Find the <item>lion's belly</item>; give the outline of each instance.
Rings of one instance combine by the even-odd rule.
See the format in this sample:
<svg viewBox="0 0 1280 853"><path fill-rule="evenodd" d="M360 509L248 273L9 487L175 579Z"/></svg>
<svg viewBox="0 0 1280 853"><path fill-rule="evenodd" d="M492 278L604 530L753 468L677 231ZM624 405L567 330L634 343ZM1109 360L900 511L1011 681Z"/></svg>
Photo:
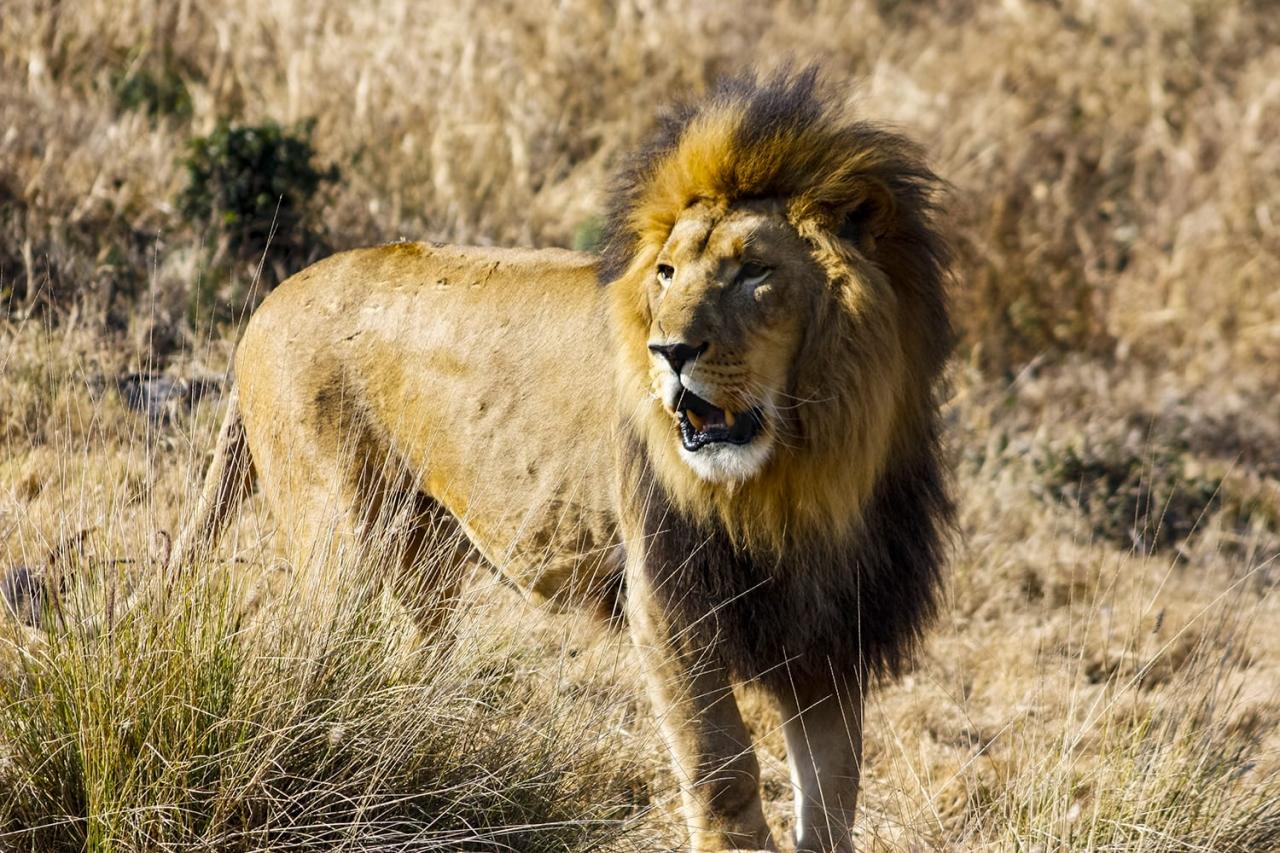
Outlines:
<svg viewBox="0 0 1280 853"><path fill-rule="evenodd" d="M549 605L557 609L585 607L609 615L617 604L612 598L620 581L623 564L622 548L609 524L592 524L593 519L584 519L580 507L556 507L552 513L527 512L521 524L512 524L475 512L474 503L458 512L450 508L473 543L488 561L535 603Z"/></svg>
<svg viewBox="0 0 1280 853"><path fill-rule="evenodd" d="M455 517L479 552L534 601L576 605L596 600L609 575L621 572L619 540L611 502L611 473L602 465L610 456L602 446L578 458L566 458L562 450L549 446L537 437L482 422L467 425L468 440L459 440L449 424L420 432L408 454L414 469L423 473L422 487Z"/></svg>

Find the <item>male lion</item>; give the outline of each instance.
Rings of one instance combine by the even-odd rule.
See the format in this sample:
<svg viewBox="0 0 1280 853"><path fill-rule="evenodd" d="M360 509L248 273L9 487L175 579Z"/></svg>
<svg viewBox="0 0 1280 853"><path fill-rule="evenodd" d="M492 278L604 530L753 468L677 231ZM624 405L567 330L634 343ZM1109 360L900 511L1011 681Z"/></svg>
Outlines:
<svg viewBox="0 0 1280 853"><path fill-rule="evenodd" d="M343 253L302 270L269 295L248 324L236 357L237 384L196 515L176 548L177 565L211 542L256 475L293 547L367 539L386 505L410 506L394 531L404 550L395 582L453 583L440 565L473 557L453 544L458 535L530 596L619 615L632 634L680 783L693 850L773 848L758 792L758 765L730 684L753 681L781 709L795 795L798 845L801 850L848 850L859 778L863 695L868 678L900 671L934 611L950 508L940 461L936 388L951 339L943 288L947 255L934 225L936 178L911 142L853 119L817 87L811 71L727 82L704 102L673 113L617 184L604 254L397 244Z"/></svg>

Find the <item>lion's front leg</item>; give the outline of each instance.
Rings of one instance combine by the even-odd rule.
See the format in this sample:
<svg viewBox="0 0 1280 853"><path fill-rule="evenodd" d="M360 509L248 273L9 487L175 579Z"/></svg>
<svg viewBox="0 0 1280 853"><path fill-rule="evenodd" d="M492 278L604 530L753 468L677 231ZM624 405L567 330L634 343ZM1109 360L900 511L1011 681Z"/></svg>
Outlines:
<svg viewBox="0 0 1280 853"><path fill-rule="evenodd" d="M760 797L758 763L728 679L709 648L695 640L696 632L675 627L649 592L647 580L629 572L627 609L632 635L645 671L648 690L681 787L693 853L705 851L776 849L764 816Z"/></svg>
<svg viewBox="0 0 1280 853"><path fill-rule="evenodd" d="M850 853L853 849L852 831L860 774L863 699L861 684L850 684L819 690L796 690L776 696L783 719L783 728L795 802L797 852Z"/></svg>

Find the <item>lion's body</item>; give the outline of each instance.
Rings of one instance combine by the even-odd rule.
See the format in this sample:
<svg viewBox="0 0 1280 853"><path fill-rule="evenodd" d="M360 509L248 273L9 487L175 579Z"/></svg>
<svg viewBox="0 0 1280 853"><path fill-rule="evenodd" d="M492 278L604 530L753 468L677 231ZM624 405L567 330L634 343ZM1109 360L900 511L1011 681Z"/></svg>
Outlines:
<svg viewBox="0 0 1280 853"><path fill-rule="evenodd" d="M947 257L932 222L934 178L909 142L853 120L814 92L814 77L782 75L765 84L733 81L699 108L678 112L620 181L604 255L399 244L341 254L297 274L268 297L249 324L236 357L237 387L196 517L175 549L179 564L218 531L254 469L298 560L388 533L401 550L397 591L453 584L452 566L478 553L530 597L625 617L679 773L694 850L771 848L757 789L758 767L729 686L734 679L759 682L781 708L796 797L799 850L850 850L865 680L902 669L934 610L950 509L939 452L936 386L951 341L942 284Z"/></svg>
<svg viewBox="0 0 1280 853"><path fill-rule="evenodd" d="M301 272L273 292L254 315L238 349L236 369L240 405L250 451L273 511L301 559L345 513L371 511L384 490L410 488L455 518L479 552L535 598L581 604L603 574L621 570L614 505L612 367L603 301L592 257L558 250L534 251L447 247L402 243L341 254ZM451 532L435 518L440 537Z"/></svg>

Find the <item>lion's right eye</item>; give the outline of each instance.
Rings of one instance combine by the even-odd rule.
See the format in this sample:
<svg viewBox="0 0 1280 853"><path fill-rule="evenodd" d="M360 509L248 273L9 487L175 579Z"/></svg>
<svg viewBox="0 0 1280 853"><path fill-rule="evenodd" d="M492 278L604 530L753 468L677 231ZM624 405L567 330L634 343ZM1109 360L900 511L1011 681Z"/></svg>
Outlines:
<svg viewBox="0 0 1280 853"><path fill-rule="evenodd" d="M772 268L753 262L744 262L741 267L736 278L736 282L746 287L754 287L762 283L772 273Z"/></svg>
<svg viewBox="0 0 1280 853"><path fill-rule="evenodd" d="M674 276L674 268L669 265L663 264L657 265L657 277L659 282L664 288L669 286Z"/></svg>

